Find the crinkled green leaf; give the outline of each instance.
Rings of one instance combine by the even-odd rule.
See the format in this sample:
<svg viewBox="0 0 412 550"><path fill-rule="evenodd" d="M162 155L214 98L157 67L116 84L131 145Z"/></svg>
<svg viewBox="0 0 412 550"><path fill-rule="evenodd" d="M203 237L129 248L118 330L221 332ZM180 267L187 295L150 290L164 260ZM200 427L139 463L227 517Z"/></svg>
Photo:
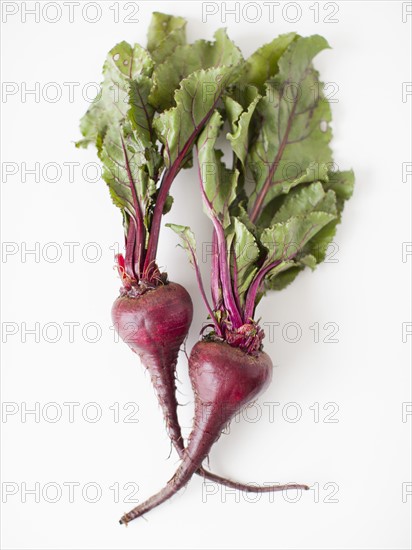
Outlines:
<svg viewBox="0 0 412 550"><path fill-rule="evenodd" d="M285 198L282 205L274 216L272 222L275 223L284 222L294 216L302 216L314 211L321 211L336 215L337 211L336 206L336 194L332 191L325 193L324 189L321 182L315 182L307 186L295 189L288 194Z"/></svg>
<svg viewBox="0 0 412 550"><path fill-rule="evenodd" d="M215 40L211 42L204 40L199 40L192 44L178 46L172 54L161 64L156 67L153 73L153 87L150 99L153 105L160 111L171 108L176 102L175 92L179 87L180 82L196 71L217 67L237 65L242 60L242 56L240 50L227 36L225 29L219 29L215 34Z"/></svg>
<svg viewBox="0 0 412 550"><path fill-rule="evenodd" d="M335 195L319 190L319 185L313 184L307 188L308 193L302 195L303 189L299 191L302 200L303 195L307 196L306 209L301 208L304 201L299 200L300 215L290 218L286 221L278 223L262 232L261 240L268 250L268 255L263 265L269 265L274 262L275 267L266 274L264 286L266 290L281 290L291 283L306 266L313 270L320 259L318 250L322 232L326 232L337 222L336 209L332 207L335 213L310 210L321 206L326 197Z"/></svg>
<svg viewBox="0 0 412 550"><path fill-rule="evenodd" d="M230 96L226 95L223 99L224 101L226 118L227 118L231 131L234 132L238 126L236 124L239 117L243 111L243 106Z"/></svg>
<svg viewBox="0 0 412 550"><path fill-rule="evenodd" d="M309 241L302 252L307 253L315 257L317 263L324 261L326 254L328 248L334 237L336 233L336 228L339 222L339 219L333 220L324 227Z"/></svg>
<svg viewBox="0 0 412 550"><path fill-rule="evenodd" d="M277 73L279 60L285 51L289 46L297 37L296 33L289 33L279 36L269 43L261 47L249 57L246 61L242 75L242 82L245 84L251 84L257 87L261 93L264 93L264 84Z"/></svg>
<svg viewBox="0 0 412 550"><path fill-rule="evenodd" d="M277 223L263 231L260 238L263 245L267 248L268 252L265 264L266 265L279 260L286 261L292 259L300 253L308 242L325 226L337 217L332 214L315 211L302 216L294 216L283 222Z"/></svg>
<svg viewBox="0 0 412 550"><path fill-rule="evenodd" d="M104 73L108 74L108 68L110 73L114 75L122 74L127 79L133 79L140 75L150 76L153 70L153 62L150 55L143 47L138 44L131 45L124 41L114 47L109 53L104 69ZM119 86L123 89L123 82L119 82ZM117 71L114 70L115 67Z"/></svg>
<svg viewBox="0 0 412 550"><path fill-rule="evenodd" d="M241 305L244 303L244 295L257 271L257 267L256 262L260 255L260 251L256 241L253 235L241 221L235 217L231 217L232 224L228 229L228 233L233 235L233 240L230 247L231 255L231 270L233 275L236 268L237 277L237 290Z"/></svg>
<svg viewBox="0 0 412 550"><path fill-rule="evenodd" d="M164 62L166 58L172 54L176 47L186 44L186 21L184 18L170 15L158 12L153 12L151 21L148 32L147 48L156 64Z"/></svg>
<svg viewBox="0 0 412 550"><path fill-rule="evenodd" d="M137 44L132 46L126 42L121 42L110 51L103 66L103 80L100 94L87 111L81 121L81 129L84 139L77 146L86 146L92 143L96 145L99 157L103 165L103 178L108 185L112 200L122 211L126 232L130 217L137 218L141 214L146 230L146 241L150 227L153 201L157 191L155 180L158 175L161 157L157 151L156 138L152 125L154 110L148 101L151 85L151 76L153 69L153 61L148 52Z"/></svg>
<svg viewBox="0 0 412 550"><path fill-rule="evenodd" d="M121 126L117 126L113 124L108 127L99 152L99 156L103 164L103 178L109 186L111 195L115 204L121 208L127 210L130 214L134 214L134 204L132 188L127 168L127 163L129 163L129 168L135 192L142 205L148 207L150 202L149 183L149 176L145 168L144 148L136 142L134 134Z"/></svg>
<svg viewBox="0 0 412 550"><path fill-rule="evenodd" d="M153 145L155 141L155 136L152 124L153 124L154 108L149 104L148 99L151 87L151 79L145 76L140 76L130 82L129 99L130 109L128 113L129 118L131 121L133 129L137 132L142 143L145 147L149 147Z"/></svg>
<svg viewBox="0 0 412 550"><path fill-rule="evenodd" d="M247 228L249 232L250 232L256 237L259 232L257 227L251 222L249 217L242 203L236 203L231 209L231 215L235 217L241 221Z"/></svg>
<svg viewBox="0 0 412 550"><path fill-rule="evenodd" d="M136 80L140 83L137 87L142 87L142 95L148 98L145 90L147 83L147 78L151 75L153 68L153 62L147 51L137 44L132 46L126 42L120 42L109 53L103 67L104 80L101 84L101 91L86 113L81 119L80 128L84 138L76 144L85 147L92 142L98 145L98 139L102 140L109 124L117 124L124 120L129 109L129 93L132 80ZM134 107L138 108L139 102Z"/></svg>
<svg viewBox="0 0 412 550"><path fill-rule="evenodd" d="M298 275L304 268L304 266L297 265L294 261L287 264L279 264L284 268L280 270L275 269L271 272L266 280L264 285L266 290L282 290L294 281Z"/></svg>
<svg viewBox="0 0 412 550"><path fill-rule="evenodd" d="M154 176L159 164L159 155L155 149L147 147L147 134L138 129L134 129L135 124L131 115L132 107L130 107L126 121L108 124L104 136L98 149L98 154L103 166L103 178L109 186L111 196L115 205L125 210L131 215L136 216L137 202L142 213L144 223L148 231L150 227L151 207L157 190Z"/></svg>
<svg viewBox="0 0 412 550"><path fill-rule="evenodd" d="M344 202L349 199L352 195L354 186L354 174L352 170L347 171L337 171L328 173L328 180L325 186L326 189L330 189L334 191L337 197L337 203L339 212L343 211Z"/></svg>
<svg viewBox="0 0 412 550"><path fill-rule="evenodd" d="M314 270L317 264L317 260L316 257L311 254L307 254L300 258L299 258L298 262L300 265L309 267L312 270Z"/></svg>
<svg viewBox="0 0 412 550"><path fill-rule="evenodd" d="M247 110L243 111L237 119L232 122L232 129L231 133L228 133L226 137L230 142L233 150L243 165L245 165L246 155L248 154L249 146L249 127L251 120L253 114L260 98L260 96L256 93L255 97L248 106Z"/></svg>
<svg viewBox="0 0 412 550"><path fill-rule="evenodd" d="M257 106L256 111L262 122L257 140L252 146L249 164L256 182L256 187L250 198L250 210L255 215L279 194L286 192L303 177L303 181L307 181L307 171L310 166L330 163L332 159L329 144L331 137L331 131L328 125L331 119L330 106L323 96L317 73L312 66L312 57L329 46L324 38L317 35L307 38L299 38L292 43L278 62L278 72L271 82L266 83L266 93ZM258 197L262 198L260 209L256 210ZM290 177L290 171L295 171L294 177Z"/></svg>
<svg viewBox="0 0 412 550"><path fill-rule="evenodd" d="M263 295L266 290L281 290L291 283L301 271L308 267L312 270L314 270L317 264L316 258L309 254L301 258L296 259L293 261L285 261L280 263L270 270L265 278L264 285Z"/></svg>
<svg viewBox="0 0 412 550"><path fill-rule="evenodd" d="M165 226L172 229L180 238L182 242L181 246L186 252L188 256L190 263L194 266L197 261L196 256L196 242L194 234L190 228L191 227L174 224L169 223Z"/></svg>
<svg viewBox="0 0 412 550"><path fill-rule="evenodd" d="M223 93L233 77L233 70L223 66L195 72L181 82L180 88L175 93L176 106L160 114L154 121L154 125L158 138L166 146L164 155L166 166L170 167L178 158L183 160L190 151L194 141L211 116Z"/></svg>
<svg viewBox="0 0 412 550"><path fill-rule="evenodd" d="M325 258L327 250L335 235L337 226L340 222L341 218L341 214L344 206L344 202L351 197L353 191L354 179L354 175L352 171L346 171L344 172L337 172L329 173L329 177L328 182L324 183L324 187L327 191L324 200L318 207L327 209L333 202L337 211L336 219L332 221L319 231L309 243L305 246L305 252L312 254L316 259L317 263L322 262Z"/></svg>
<svg viewBox="0 0 412 550"><path fill-rule="evenodd" d="M257 87L249 84L245 85L239 75L236 81L236 85L230 88L229 93L230 97L235 100L238 104L242 106L243 110L246 110L256 97L258 95L260 95ZM238 71L241 71L244 65L243 63Z"/></svg>
<svg viewBox="0 0 412 550"><path fill-rule="evenodd" d="M328 180L328 168L326 164L318 164L317 161L309 164L306 170L302 175L295 177L293 169L289 179L281 183L276 184L278 187L276 196L265 206L259 218L259 226L263 228L264 227L270 226L277 211L281 208L289 193L293 191L296 186L297 188L300 184L321 181L324 185Z"/></svg>
<svg viewBox="0 0 412 550"><path fill-rule="evenodd" d="M215 111L199 137L197 145L198 149L198 160L202 184L208 205L209 212L216 216L221 222L223 227L227 227L230 223L229 209L231 202L235 199L238 174L238 170L232 171L228 170L221 160L223 153L215 149L215 145L221 128L223 124L223 120L218 111Z"/></svg>

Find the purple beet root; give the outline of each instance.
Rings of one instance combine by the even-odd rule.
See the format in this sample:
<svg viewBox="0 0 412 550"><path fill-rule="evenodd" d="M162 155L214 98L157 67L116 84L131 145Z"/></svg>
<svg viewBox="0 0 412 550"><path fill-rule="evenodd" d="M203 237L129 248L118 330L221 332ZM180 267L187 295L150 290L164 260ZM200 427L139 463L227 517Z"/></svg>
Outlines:
<svg viewBox="0 0 412 550"><path fill-rule="evenodd" d="M126 523L146 513L170 498L187 483L209 453L212 446L225 426L242 407L257 397L269 385L272 375L272 363L270 357L262 351L250 356L240 349L221 342L202 341L195 345L189 358L189 373L195 397L195 414L193 428L181 464L175 474L162 490L121 518L120 523ZM309 489L304 485L271 486L270 491L279 491L289 488Z"/></svg>
<svg viewBox="0 0 412 550"><path fill-rule="evenodd" d="M120 336L140 358L143 364L148 370L166 421L167 430L172 441L178 450L184 451L184 444L177 416L177 407L175 379L175 371L179 350L189 330L193 315L193 305L189 294L181 285L174 283L168 283L132 298L127 295L118 297L112 306L112 317L114 325Z"/></svg>

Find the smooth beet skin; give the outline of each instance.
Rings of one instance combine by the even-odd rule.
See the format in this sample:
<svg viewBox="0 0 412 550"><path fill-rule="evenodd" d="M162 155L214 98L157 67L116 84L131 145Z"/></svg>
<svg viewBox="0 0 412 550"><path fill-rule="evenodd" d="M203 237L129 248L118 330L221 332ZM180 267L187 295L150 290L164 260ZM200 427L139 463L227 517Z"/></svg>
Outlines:
<svg viewBox="0 0 412 550"><path fill-rule="evenodd" d="M259 352L255 355L247 354L239 348L233 347L223 342L201 341L194 346L191 353L189 365L190 376L195 395L197 408L210 410L210 407L219 404L223 405L223 415L222 419L224 423L245 404L252 400L268 386L271 381L273 366L270 357L264 352Z"/></svg>
<svg viewBox="0 0 412 550"><path fill-rule="evenodd" d="M112 317L114 325L121 338L138 354L157 353L159 344L167 353L169 349L178 351L188 332L193 316L193 307L191 298L187 291L179 284L170 282L135 297L130 297L126 295L118 297L115 301L112 308Z"/></svg>
<svg viewBox="0 0 412 550"><path fill-rule="evenodd" d="M201 341L196 344L192 350L189 361L189 373L195 397L195 409L194 428L190 434L186 452L185 460L201 464L209 453L212 446L219 437L225 426L230 422L234 415L266 389L272 378L273 365L269 356L264 352L259 352L254 355L247 354L240 349L223 342L215 342Z"/></svg>
<svg viewBox="0 0 412 550"><path fill-rule="evenodd" d="M142 363L148 370L165 418L169 435L175 446L183 452L184 444L177 416L177 403L175 393L175 371L179 350L189 330L193 315L193 305L189 294L182 286L176 283L168 283L135 297L121 296L115 300L112 309L112 319L116 330L122 339L140 358Z"/></svg>
<svg viewBox="0 0 412 550"><path fill-rule="evenodd" d="M255 355L249 355L238 348L232 347L226 343L202 341L195 345L189 358L189 373L195 397L195 413L194 424L182 462L174 476L162 490L121 518L120 523L127 523L149 511L171 497L187 483L209 453L213 444L219 437L223 428L241 408L265 389L271 380L272 372L272 363L270 358L265 352L259 352ZM286 488L279 486L278 491Z"/></svg>

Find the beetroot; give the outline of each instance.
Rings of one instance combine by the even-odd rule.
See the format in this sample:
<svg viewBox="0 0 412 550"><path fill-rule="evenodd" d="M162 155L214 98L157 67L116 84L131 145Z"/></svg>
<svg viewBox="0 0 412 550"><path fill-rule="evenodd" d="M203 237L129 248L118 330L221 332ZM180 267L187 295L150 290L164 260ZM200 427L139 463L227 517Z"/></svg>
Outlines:
<svg viewBox="0 0 412 550"><path fill-rule="evenodd" d="M193 307L191 297L182 286L176 283L169 283L135 296L130 296L125 292L115 300L112 309L112 317L114 325L121 338L140 358L142 363L148 371L166 422L168 434L181 459L184 455L185 448L177 415L177 407L175 377L175 371L179 350L188 332L193 317ZM261 488L247 485L220 477L199 467L198 474L215 482L244 491L253 492L270 491L274 489L267 486Z"/></svg>
<svg viewBox="0 0 412 550"><path fill-rule="evenodd" d="M270 383L272 375L272 361L266 353L262 352L252 355L246 353L223 342L201 341L196 344L191 353L189 363L189 373L195 397L195 409L194 426L181 464L175 474L162 490L121 518L120 523L127 523L149 511L171 497L187 483L209 453L212 446L220 435L223 428L243 406L258 396ZM289 488L309 489L305 485L288 485L287 486L261 487L262 491L279 491Z"/></svg>
<svg viewBox="0 0 412 550"><path fill-rule="evenodd" d="M140 358L143 364L148 370L166 421L167 430L172 441L177 449L185 449L177 416L177 404L175 392L175 370L179 350L189 330L193 315L193 306L190 296L182 286L172 282L131 298L126 294L117 298L112 307L112 318L115 327L120 336Z"/></svg>

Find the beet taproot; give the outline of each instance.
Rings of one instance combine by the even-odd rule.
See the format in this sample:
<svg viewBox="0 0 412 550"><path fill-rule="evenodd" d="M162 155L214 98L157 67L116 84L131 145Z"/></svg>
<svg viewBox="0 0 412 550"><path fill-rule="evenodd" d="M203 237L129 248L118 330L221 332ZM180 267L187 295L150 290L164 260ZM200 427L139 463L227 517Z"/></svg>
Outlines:
<svg viewBox="0 0 412 550"><path fill-rule="evenodd" d="M202 341L196 344L192 350L189 361L189 373L195 397L195 410L193 428L181 464L174 475L163 489L122 517L120 523L127 523L141 516L170 498L182 488L199 468L223 430L237 412L266 389L272 378L272 361L266 353L249 354L224 342ZM273 491L281 491L289 488L308 489L305 485L288 484L282 486L262 487L262 489Z"/></svg>

